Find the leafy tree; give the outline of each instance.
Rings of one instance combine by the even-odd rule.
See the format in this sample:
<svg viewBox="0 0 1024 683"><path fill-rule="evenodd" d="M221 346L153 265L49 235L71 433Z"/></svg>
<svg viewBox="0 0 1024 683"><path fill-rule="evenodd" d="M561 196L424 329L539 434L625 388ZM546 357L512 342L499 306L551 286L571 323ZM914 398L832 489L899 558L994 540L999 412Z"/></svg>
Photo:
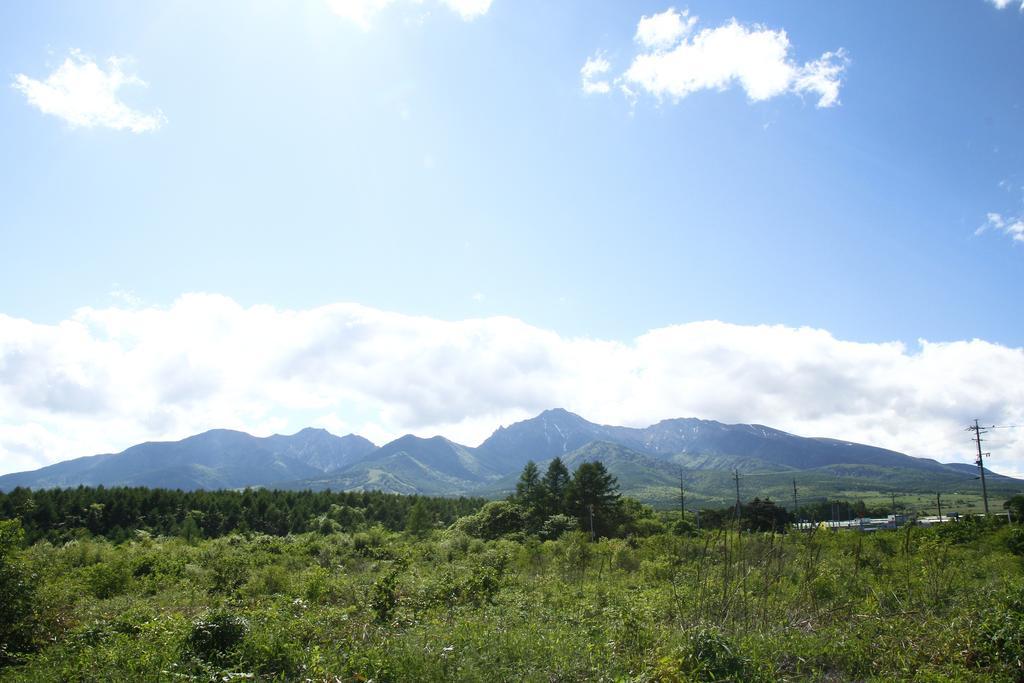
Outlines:
<svg viewBox="0 0 1024 683"><path fill-rule="evenodd" d="M644 537L665 532L665 525L657 519L653 508L634 499L628 498L622 498L620 507L621 519L618 535Z"/></svg>
<svg viewBox="0 0 1024 683"><path fill-rule="evenodd" d="M527 522L526 512L522 506L517 503L509 501L493 501L485 505L478 513L461 518L455 523L454 528L471 536L487 539L496 539L507 534L526 531Z"/></svg>
<svg viewBox="0 0 1024 683"><path fill-rule="evenodd" d="M683 518L679 518L671 526L672 533L679 536L692 536L695 532L695 527L693 523L691 523L689 519Z"/></svg>
<svg viewBox="0 0 1024 683"><path fill-rule="evenodd" d="M363 510L346 504L331 504L328 513L329 518L338 523L343 530L351 531L364 526L366 521Z"/></svg>
<svg viewBox="0 0 1024 683"><path fill-rule="evenodd" d="M754 531L762 531L783 530L790 519L789 513L769 499L762 500L755 497L750 503L741 505L741 524L744 529Z"/></svg>
<svg viewBox="0 0 1024 683"><path fill-rule="evenodd" d="M592 530L595 537L611 536L622 519L622 506L616 478L610 474L602 463L598 462L581 463L576 470L566 490L567 512L576 518L581 529L588 532Z"/></svg>
<svg viewBox="0 0 1024 683"><path fill-rule="evenodd" d="M30 576L15 556L16 551L22 543L23 533L20 522L16 520L0 520L0 665L14 661L19 654L29 651L32 646L35 617L35 588Z"/></svg>
<svg viewBox="0 0 1024 683"><path fill-rule="evenodd" d="M702 508L699 512L700 525L702 529L711 529L720 528L732 523L735 519L735 508L731 506L729 507L720 509L712 508Z"/></svg>
<svg viewBox="0 0 1024 683"><path fill-rule="evenodd" d="M1017 494L1005 501L1003 507L1009 511L1014 521L1019 523L1024 522L1024 494Z"/></svg>

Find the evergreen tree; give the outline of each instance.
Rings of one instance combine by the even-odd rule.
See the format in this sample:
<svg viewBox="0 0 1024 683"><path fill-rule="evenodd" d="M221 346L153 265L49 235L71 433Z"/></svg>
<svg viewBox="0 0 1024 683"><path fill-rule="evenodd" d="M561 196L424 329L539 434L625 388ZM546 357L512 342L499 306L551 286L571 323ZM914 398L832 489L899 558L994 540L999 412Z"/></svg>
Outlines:
<svg viewBox="0 0 1024 683"><path fill-rule="evenodd" d="M429 531L432 525L432 517L431 513L423 499L418 499L409 511L406 521L406 530L415 535L421 537L426 535Z"/></svg>
<svg viewBox="0 0 1024 683"><path fill-rule="evenodd" d="M524 467L516 487L516 498L522 501L527 500L534 496L541 486L539 471L535 463L531 459Z"/></svg>
<svg viewBox="0 0 1024 683"><path fill-rule="evenodd" d="M593 533L595 537L611 536L621 520L621 502L616 478L599 462L581 463L576 470L566 490L565 498L569 514L576 518L581 528L589 533L591 529L591 518L593 523Z"/></svg>
<svg viewBox="0 0 1024 683"><path fill-rule="evenodd" d="M550 463L542 481L544 505L544 518L557 514L562 514L566 512L566 491L570 482L570 475L568 469L560 458L556 457Z"/></svg>
<svg viewBox="0 0 1024 683"><path fill-rule="evenodd" d="M180 527L179 535L184 538L190 543L194 543L202 538L202 533L194 515L191 511L186 516Z"/></svg>
<svg viewBox="0 0 1024 683"><path fill-rule="evenodd" d="M514 498L524 509L526 513L528 527L531 532L538 530L546 517L546 492L541 480L538 468L532 460L525 465L516 487Z"/></svg>

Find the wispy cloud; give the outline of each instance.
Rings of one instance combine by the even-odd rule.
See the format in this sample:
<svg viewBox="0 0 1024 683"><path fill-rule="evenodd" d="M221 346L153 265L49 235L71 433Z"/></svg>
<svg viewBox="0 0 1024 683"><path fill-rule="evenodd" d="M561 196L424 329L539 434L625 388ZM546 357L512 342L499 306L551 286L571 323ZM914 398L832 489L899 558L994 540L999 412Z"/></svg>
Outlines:
<svg viewBox="0 0 1024 683"><path fill-rule="evenodd" d="M440 0L441 3L459 15L463 20L468 21L475 19L484 15L488 12L493 0Z"/></svg>
<svg viewBox="0 0 1024 683"><path fill-rule="evenodd" d="M642 92L676 101L702 90L726 90L735 86L742 87L751 101L761 101L788 93L807 94L817 97L817 107L831 107L839 104L839 91L849 59L841 48L824 54L817 59L801 64L791 58L792 46L785 30L773 30L757 24L745 25L734 19L719 27L702 29L694 33L698 17L670 8L661 13L640 18L634 39L641 49L624 72L612 81L632 98ZM583 87L586 92L611 92L608 80L588 79L585 70ZM593 57L584 66L591 64Z"/></svg>
<svg viewBox="0 0 1024 683"><path fill-rule="evenodd" d="M598 53L587 59L580 71L582 80L582 87L584 92L588 94L602 94L607 93L611 90L611 85L605 76L611 68L611 63L600 53Z"/></svg>
<svg viewBox="0 0 1024 683"><path fill-rule="evenodd" d="M559 405L599 422L642 426L667 417L691 416L768 424L803 435L833 436L951 460L969 460L962 422L976 416L1008 425L1024 422L1024 350L978 340L937 343L922 341L909 348L898 342L867 343L844 341L821 329L697 322L654 329L628 341L569 337L506 316L452 321L402 315L352 304L337 304L304 310L285 310L264 306L244 307L222 295L194 294L182 297L168 308L120 306L104 309L85 308L56 325L0 316L0 473L69 457L118 450L143 440L178 438L213 427L231 427L262 434L314 425L340 432L355 431L380 441L409 432L446 435L474 445L496 427ZM1008 456L1024 449L1024 435L1009 429L993 447L992 467L1017 472L1024 468Z"/></svg>
<svg viewBox="0 0 1024 683"><path fill-rule="evenodd" d="M1021 12L1024 12L1024 0L986 0L1000 10L1002 10L1014 5L1018 5Z"/></svg>
<svg viewBox="0 0 1024 683"><path fill-rule="evenodd" d="M30 104L45 113L59 117L75 127L103 127L140 133L158 129L167 120L161 112L145 113L132 108L120 99L119 92L125 85L146 86L145 82L126 70L127 61L117 57L107 59L105 68L76 49L72 51L62 64L43 80L36 80L24 74L17 74L12 86L25 95Z"/></svg>
<svg viewBox="0 0 1024 683"><path fill-rule="evenodd" d="M1024 242L1024 217L1007 217L1001 213L987 213L986 220L975 232L976 235L980 235L990 230L1001 232L1009 236L1016 242Z"/></svg>
<svg viewBox="0 0 1024 683"><path fill-rule="evenodd" d="M401 3L419 5L423 4L423 0L328 0L328 5L335 14L355 24L364 31L370 30L377 15L390 6ZM485 15L489 10L493 0L436 0L437 3L446 7L465 21L471 21Z"/></svg>

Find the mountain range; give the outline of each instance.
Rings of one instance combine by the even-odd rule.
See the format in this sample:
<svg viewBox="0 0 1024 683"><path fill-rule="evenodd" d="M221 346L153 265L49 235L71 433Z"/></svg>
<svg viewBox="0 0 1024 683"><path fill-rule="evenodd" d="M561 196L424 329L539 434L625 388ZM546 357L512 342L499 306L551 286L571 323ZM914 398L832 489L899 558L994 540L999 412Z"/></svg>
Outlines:
<svg viewBox="0 0 1024 683"><path fill-rule="evenodd" d="M794 478L807 495L827 495L845 491L912 492L974 492L976 469L971 465L942 463L881 448L834 439L801 437L762 425L730 424L691 418L668 419L644 428L598 425L563 409L555 409L499 429L477 447L467 447L440 436L429 438L406 435L379 447L359 435L335 436L322 429L306 428L295 434L257 437L238 431L216 429L178 441L142 443L115 454L104 454L64 461L37 470L0 476L0 492L18 487L41 488L92 485L206 489L260 487L289 489L376 490L409 494L505 496L512 490L523 466L531 459L543 468L552 459L559 456L571 469L586 461L601 460L618 479L623 493L654 503L676 501L680 482L692 500L713 504L726 502L734 484L733 470L740 472L749 495L786 499ZM990 492L1007 495L1024 490L1024 482L986 471Z"/></svg>

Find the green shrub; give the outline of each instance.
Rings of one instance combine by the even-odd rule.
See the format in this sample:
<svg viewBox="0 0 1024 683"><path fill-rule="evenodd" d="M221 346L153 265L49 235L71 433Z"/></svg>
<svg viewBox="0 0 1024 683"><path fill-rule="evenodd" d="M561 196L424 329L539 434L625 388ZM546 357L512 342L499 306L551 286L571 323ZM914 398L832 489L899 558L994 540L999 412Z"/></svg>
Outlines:
<svg viewBox="0 0 1024 683"><path fill-rule="evenodd" d="M188 652L199 658L209 662L221 664L225 663L232 651L242 642L249 630L248 620L238 615L219 611L209 614L193 623L185 643Z"/></svg>
<svg viewBox="0 0 1024 683"><path fill-rule="evenodd" d="M564 534L578 528L578 524L576 519L567 515L561 514L556 514L546 519L541 526L539 534L542 540L557 540Z"/></svg>
<svg viewBox="0 0 1024 683"><path fill-rule="evenodd" d="M587 568L594 553L589 534L581 531L567 532L560 538L556 545L556 561L563 572L574 574L582 576Z"/></svg>
<svg viewBox="0 0 1024 683"><path fill-rule="evenodd" d="M478 513L461 518L453 525L453 529L474 537L493 540L506 535L524 531L527 527L527 512L521 505L508 501L493 501L485 505Z"/></svg>
<svg viewBox="0 0 1024 683"><path fill-rule="evenodd" d="M653 679L660 682L667 682L694 680L699 681L750 681L754 677L750 660L740 655L737 646L717 628L700 627L687 632L685 644L670 654L659 659L655 667Z"/></svg>
<svg viewBox="0 0 1024 683"><path fill-rule="evenodd" d="M262 680L297 680L306 654L303 635L291 632L287 625L274 620L253 630L238 647L238 658L242 665L260 675Z"/></svg>
<svg viewBox="0 0 1024 683"><path fill-rule="evenodd" d="M112 561L92 565L85 569L85 584L90 594L99 599L107 599L125 592L132 578L132 571L128 565L123 562Z"/></svg>
<svg viewBox="0 0 1024 683"><path fill-rule="evenodd" d="M694 525L689 520L683 519L678 519L672 525L672 533L679 536L692 536L696 533Z"/></svg>
<svg viewBox="0 0 1024 683"><path fill-rule="evenodd" d="M33 646L33 638L36 622L36 594L34 578L27 570L16 554L23 540L23 532L19 520L0 520L0 665L14 661L22 654L31 650Z"/></svg>
<svg viewBox="0 0 1024 683"><path fill-rule="evenodd" d="M478 607L486 603L491 603L498 591L500 586L496 571L492 568L484 567L472 572L462 580L458 586L459 598L464 602Z"/></svg>
<svg viewBox="0 0 1024 683"><path fill-rule="evenodd" d="M618 569L629 572L633 572L639 569L641 565L641 561L634 550L625 544L616 544L612 553L612 565Z"/></svg>
<svg viewBox="0 0 1024 683"><path fill-rule="evenodd" d="M983 612L979 630L981 635L978 648L981 662L1000 664L1018 672L1024 672L1024 584L1017 584L1009 589L991 606Z"/></svg>
<svg viewBox="0 0 1024 683"><path fill-rule="evenodd" d="M398 569L393 569L375 581L372 587L369 600L371 609L379 621L387 621L398 605Z"/></svg>
<svg viewBox="0 0 1024 683"><path fill-rule="evenodd" d="M287 571L281 565L269 565L253 571L245 587L245 592L253 596L270 596L288 592L290 585L290 578Z"/></svg>
<svg viewBox="0 0 1024 683"><path fill-rule="evenodd" d="M384 550L386 530L378 526L370 528L368 531L354 534L352 538L353 550L356 554L365 557L381 559L385 559L388 553Z"/></svg>
<svg viewBox="0 0 1024 683"><path fill-rule="evenodd" d="M251 569L252 559L250 553L245 550L235 547L230 538L216 540L213 546L208 549L203 558L205 567L210 573L210 590L217 593L232 593L245 583L249 576Z"/></svg>
<svg viewBox="0 0 1024 683"><path fill-rule="evenodd" d="M1024 528L1018 525L1015 525L1008 529L1005 539L1006 546L1010 551L1016 555L1024 555Z"/></svg>

